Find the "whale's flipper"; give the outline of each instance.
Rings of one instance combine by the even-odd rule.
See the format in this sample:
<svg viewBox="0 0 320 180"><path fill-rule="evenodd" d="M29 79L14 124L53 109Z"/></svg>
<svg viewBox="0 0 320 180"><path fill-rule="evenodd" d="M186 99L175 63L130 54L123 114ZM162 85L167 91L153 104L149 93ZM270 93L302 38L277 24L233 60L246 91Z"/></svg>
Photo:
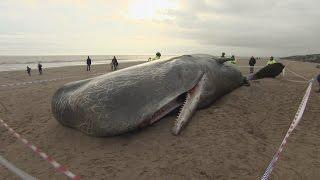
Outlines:
<svg viewBox="0 0 320 180"><path fill-rule="evenodd" d="M204 89L206 75L204 73L201 78L199 82L190 90L187 93L186 99L183 105L176 121L173 129L173 133L174 135L178 135L182 129L192 117L198 106L199 100L200 102L200 97Z"/></svg>

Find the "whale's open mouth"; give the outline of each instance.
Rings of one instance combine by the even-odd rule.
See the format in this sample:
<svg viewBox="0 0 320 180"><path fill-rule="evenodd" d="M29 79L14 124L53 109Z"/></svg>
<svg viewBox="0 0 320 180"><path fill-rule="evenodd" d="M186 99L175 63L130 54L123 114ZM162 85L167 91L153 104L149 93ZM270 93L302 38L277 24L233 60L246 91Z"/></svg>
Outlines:
<svg viewBox="0 0 320 180"><path fill-rule="evenodd" d="M200 100L200 95L202 94L204 87L204 83L206 76L202 74L201 78L195 86L190 89L186 92L183 93L161 108L157 111L149 118L140 125L140 127L144 127L152 124L158 121L165 116L171 112L179 107L181 107L179 114L174 126L173 130L173 134L178 135L183 127L184 127L191 118L198 106L198 104Z"/></svg>
<svg viewBox="0 0 320 180"><path fill-rule="evenodd" d="M150 125L155 123L168 114L181 106L182 106L186 98L187 94L187 92L184 93L175 98L167 104L166 105L162 107L158 110L149 118L148 118L142 122L139 126L141 128L143 128Z"/></svg>

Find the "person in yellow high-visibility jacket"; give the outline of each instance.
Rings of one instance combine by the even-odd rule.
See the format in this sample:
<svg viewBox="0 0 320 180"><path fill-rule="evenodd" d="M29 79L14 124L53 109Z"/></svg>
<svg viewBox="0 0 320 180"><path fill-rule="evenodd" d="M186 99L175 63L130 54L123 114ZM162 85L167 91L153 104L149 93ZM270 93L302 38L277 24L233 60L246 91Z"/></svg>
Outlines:
<svg viewBox="0 0 320 180"><path fill-rule="evenodd" d="M274 57L272 55L268 61L267 60L267 65L269 65L277 63L275 59L274 61Z"/></svg>
<svg viewBox="0 0 320 180"><path fill-rule="evenodd" d="M236 64L236 60L234 55L232 55L230 59L228 61L232 64Z"/></svg>
<svg viewBox="0 0 320 180"><path fill-rule="evenodd" d="M156 54L156 57L152 58L149 58L148 61L152 61L160 59L161 55L160 51L159 53L158 51Z"/></svg>
<svg viewBox="0 0 320 180"><path fill-rule="evenodd" d="M222 64L226 62L233 64L236 64L236 60L234 55L233 54L230 58L226 58L225 55L225 53L222 53L222 55L219 59L218 61L221 65Z"/></svg>

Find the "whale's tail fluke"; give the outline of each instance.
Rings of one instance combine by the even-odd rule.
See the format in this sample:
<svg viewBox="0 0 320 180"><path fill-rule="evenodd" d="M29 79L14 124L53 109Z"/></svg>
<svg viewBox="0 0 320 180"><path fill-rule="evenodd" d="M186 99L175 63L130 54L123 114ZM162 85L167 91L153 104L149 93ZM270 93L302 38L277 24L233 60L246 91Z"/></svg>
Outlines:
<svg viewBox="0 0 320 180"><path fill-rule="evenodd" d="M265 78L274 78L280 74L281 74L283 70L286 67L281 63L275 63L266 66L258 71L257 73L253 74L250 78L251 80L255 80Z"/></svg>

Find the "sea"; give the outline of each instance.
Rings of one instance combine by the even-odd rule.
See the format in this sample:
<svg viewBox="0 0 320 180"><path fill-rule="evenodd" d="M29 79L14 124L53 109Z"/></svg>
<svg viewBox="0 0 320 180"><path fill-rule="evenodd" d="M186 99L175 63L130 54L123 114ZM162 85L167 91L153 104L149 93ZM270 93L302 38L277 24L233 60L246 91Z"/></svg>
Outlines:
<svg viewBox="0 0 320 180"><path fill-rule="evenodd" d="M60 55L52 56L54 55L42 56L0 56L0 71L9 71L26 70L27 65L32 69L37 69L37 64L40 63L43 65L43 68L63 67L66 66L75 66L86 65L87 55ZM115 55L119 63L132 62L143 62L147 61L149 57L154 57L154 55ZM114 55L94 55L90 56L93 65L104 64L110 64L112 59ZM243 60L248 61L251 57L236 57L237 60ZM178 55L161 55L161 59L173 57ZM266 59L264 57L260 59ZM279 60L281 59L276 59Z"/></svg>
<svg viewBox="0 0 320 180"><path fill-rule="evenodd" d="M25 70L27 66L33 69L37 69L37 64L40 63L43 65L43 68L51 68L56 67L73 66L86 65L86 61L87 57L86 55L60 55L58 56L0 56L0 71L8 71ZM115 55L119 63L132 62L140 62L147 61L149 57L153 57L155 55ZM112 59L114 55L94 55L90 57L92 61L92 65L101 64L110 64ZM172 57L175 55L164 55L160 58L167 58Z"/></svg>

